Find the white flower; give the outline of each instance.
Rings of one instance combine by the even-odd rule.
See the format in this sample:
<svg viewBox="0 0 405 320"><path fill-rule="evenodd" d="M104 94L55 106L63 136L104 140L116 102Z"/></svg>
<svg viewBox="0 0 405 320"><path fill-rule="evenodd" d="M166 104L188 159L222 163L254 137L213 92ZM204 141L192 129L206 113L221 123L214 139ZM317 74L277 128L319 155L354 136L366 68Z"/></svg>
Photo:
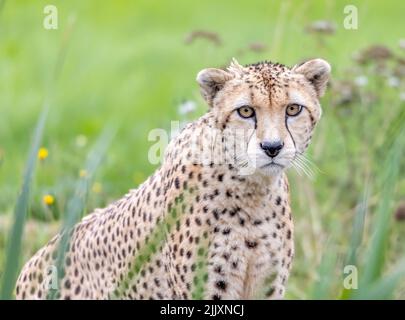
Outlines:
<svg viewBox="0 0 405 320"><path fill-rule="evenodd" d="M399 42L399 47L404 50L405 50L405 39L400 39Z"/></svg>
<svg viewBox="0 0 405 320"><path fill-rule="evenodd" d="M388 78L388 85L391 87L398 87L400 84L400 80L396 77L392 76Z"/></svg>
<svg viewBox="0 0 405 320"><path fill-rule="evenodd" d="M320 20L312 22L308 27L307 25L307 30L310 32L315 32L329 34L333 34L336 30L336 28L335 23L325 20Z"/></svg>
<svg viewBox="0 0 405 320"><path fill-rule="evenodd" d="M86 146L88 141L87 137L85 135L81 134L76 137L76 143L77 147L80 147L81 148Z"/></svg>
<svg viewBox="0 0 405 320"><path fill-rule="evenodd" d="M183 115L193 112L196 108L196 104L194 101L188 100L189 101L185 101L180 104L178 109L179 113Z"/></svg>
<svg viewBox="0 0 405 320"><path fill-rule="evenodd" d="M362 86L366 86L368 83L368 78L365 76L363 75L359 75L361 76L356 77L354 81L356 85L362 87Z"/></svg>

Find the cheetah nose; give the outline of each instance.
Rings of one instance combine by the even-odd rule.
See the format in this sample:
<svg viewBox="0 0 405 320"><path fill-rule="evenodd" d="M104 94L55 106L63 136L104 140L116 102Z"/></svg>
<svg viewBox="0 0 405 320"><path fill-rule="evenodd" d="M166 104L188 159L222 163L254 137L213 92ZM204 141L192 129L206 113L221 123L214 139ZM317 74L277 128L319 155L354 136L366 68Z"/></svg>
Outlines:
<svg viewBox="0 0 405 320"><path fill-rule="evenodd" d="M276 157L284 146L284 143L279 140L275 142L266 142L260 143L260 146L269 157Z"/></svg>

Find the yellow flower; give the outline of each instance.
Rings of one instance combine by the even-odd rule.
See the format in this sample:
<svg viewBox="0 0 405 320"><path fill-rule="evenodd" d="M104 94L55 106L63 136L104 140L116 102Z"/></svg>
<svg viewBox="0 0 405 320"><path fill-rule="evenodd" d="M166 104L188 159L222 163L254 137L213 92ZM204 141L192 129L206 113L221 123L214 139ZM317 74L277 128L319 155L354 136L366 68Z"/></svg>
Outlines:
<svg viewBox="0 0 405 320"><path fill-rule="evenodd" d="M102 187L101 183L97 182L95 182L92 187L92 191L95 193L97 193L97 194L102 192Z"/></svg>
<svg viewBox="0 0 405 320"><path fill-rule="evenodd" d="M47 149L43 147L39 149L38 154L38 158L41 160L43 160L47 158L49 153L48 150L49 149Z"/></svg>
<svg viewBox="0 0 405 320"><path fill-rule="evenodd" d="M43 196L43 203L48 206L50 206L54 204L55 200L53 196L49 194Z"/></svg>
<svg viewBox="0 0 405 320"><path fill-rule="evenodd" d="M80 170L79 175L82 179L83 178L87 177L87 171L85 169L81 169L83 170Z"/></svg>

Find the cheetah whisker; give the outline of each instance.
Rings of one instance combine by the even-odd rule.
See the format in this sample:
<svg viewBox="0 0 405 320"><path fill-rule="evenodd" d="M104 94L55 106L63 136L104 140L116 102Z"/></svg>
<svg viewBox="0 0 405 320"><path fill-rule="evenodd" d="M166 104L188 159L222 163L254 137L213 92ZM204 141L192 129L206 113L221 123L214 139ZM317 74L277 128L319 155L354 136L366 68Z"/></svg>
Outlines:
<svg viewBox="0 0 405 320"><path fill-rule="evenodd" d="M320 173L322 172L316 164L305 155L301 153L298 153L296 156L299 160L300 161L304 164L311 170L313 174L316 173Z"/></svg>
<svg viewBox="0 0 405 320"><path fill-rule="evenodd" d="M306 175L304 176L309 176L309 173L303 168L301 164L295 161L294 160L293 164L296 169L297 173L301 176Z"/></svg>
<svg viewBox="0 0 405 320"><path fill-rule="evenodd" d="M310 166L311 166L314 171L318 173L322 173L322 170L316 165L314 161L309 158L309 156L301 153L297 155L299 156L298 157L305 162Z"/></svg>
<svg viewBox="0 0 405 320"><path fill-rule="evenodd" d="M300 158L296 157L292 162L292 163L295 167L300 169L308 178L312 179L314 174L312 170L303 162L302 161Z"/></svg>
<svg viewBox="0 0 405 320"><path fill-rule="evenodd" d="M314 173L314 171L313 170L308 163L304 161L301 157L297 157L296 161L301 164L302 167L305 168L312 176Z"/></svg>
<svg viewBox="0 0 405 320"><path fill-rule="evenodd" d="M292 161L291 164L292 166L296 171L299 176L302 176L302 170L296 163Z"/></svg>

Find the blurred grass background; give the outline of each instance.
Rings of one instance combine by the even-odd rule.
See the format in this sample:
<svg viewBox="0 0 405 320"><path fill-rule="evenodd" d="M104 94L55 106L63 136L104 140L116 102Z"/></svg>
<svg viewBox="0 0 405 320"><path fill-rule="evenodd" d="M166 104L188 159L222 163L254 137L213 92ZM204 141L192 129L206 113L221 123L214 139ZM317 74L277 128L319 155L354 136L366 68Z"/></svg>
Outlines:
<svg viewBox="0 0 405 320"><path fill-rule="evenodd" d="M400 1L216 1L192 2L183 0L169 1L51 1L58 9L58 30L45 30L43 25L45 1L4 1L0 11L0 278L2 274L12 217L30 144L31 135L46 96L53 95L42 143L48 155L38 162L32 186L29 215L24 230L21 263L47 242L60 226L66 204L75 191L76 180L83 172L86 155L107 123L120 122L120 128L91 186L86 205L89 210L105 205L141 183L156 167L148 162L148 149L154 142L148 141L148 132L154 128L170 129L170 120L190 121L206 111L194 79L200 68L224 66L234 57L244 64L266 59L292 65L307 58L321 57L329 61L334 69L331 87L323 101L323 117L315 134L308 155L317 167L313 181L290 171L295 227L296 256L287 290L287 298L301 299L351 297L343 291L343 268L355 242L357 248L353 254L361 276L373 258L384 266L372 278L377 281L386 278L405 254L405 179L403 158L405 109L405 24L403 17L405 4ZM348 4L356 5L359 17L358 30L345 30L343 8ZM393 293L377 296L384 298L405 298L405 283L401 280ZM185 113L181 106L187 100L195 109ZM373 236L383 232L380 251ZM44 195L52 195L53 203L44 204ZM391 167L396 168L394 178L389 175ZM399 154L397 163L392 158L392 154Z"/></svg>

